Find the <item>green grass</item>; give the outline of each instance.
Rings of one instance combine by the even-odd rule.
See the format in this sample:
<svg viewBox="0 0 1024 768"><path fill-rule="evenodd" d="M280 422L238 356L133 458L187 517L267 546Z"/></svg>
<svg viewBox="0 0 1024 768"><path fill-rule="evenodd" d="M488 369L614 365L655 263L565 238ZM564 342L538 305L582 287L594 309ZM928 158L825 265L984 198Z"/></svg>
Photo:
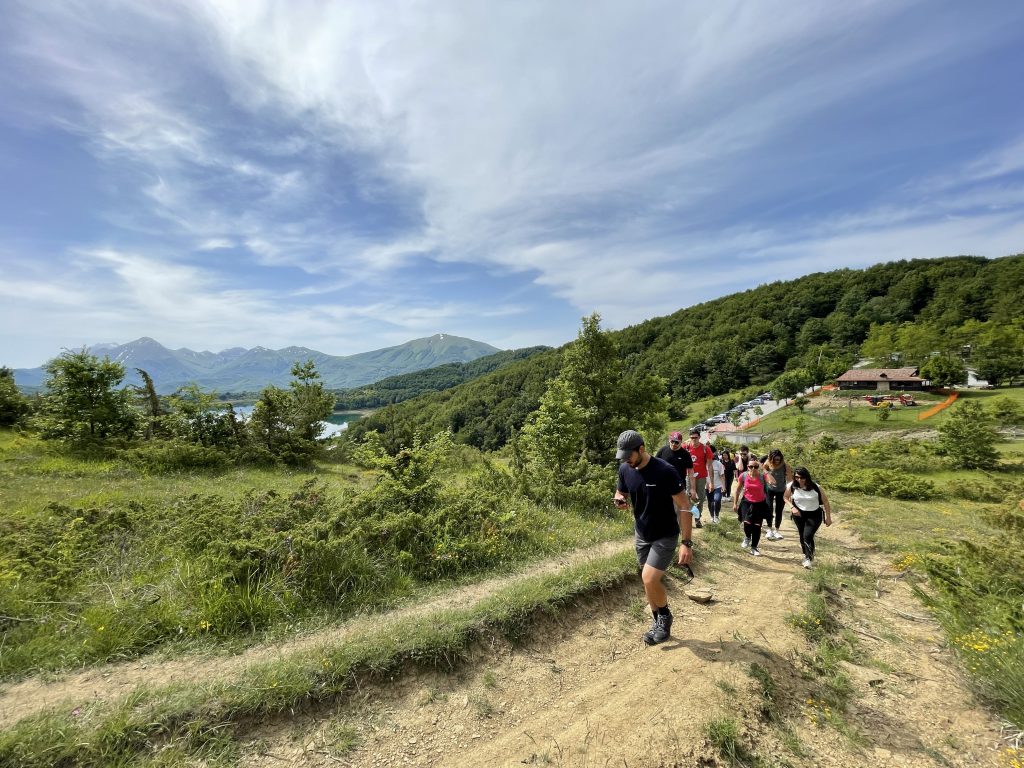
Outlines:
<svg viewBox="0 0 1024 768"><path fill-rule="evenodd" d="M457 450L423 479L326 463L304 471L242 469L180 475L143 475L111 462L61 454L37 440L0 430L0 629L3 633L0 679L132 657L158 649L173 653L189 649L223 652L279 635L322 626L358 611L385 609L402 601L572 548L627 535L629 516L548 509L507 491L504 479L496 474L481 476L482 458Z"/></svg>
<svg viewBox="0 0 1024 768"><path fill-rule="evenodd" d="M495 634L516 641L542 616L554 619L577 607L582 598L617 587L635 574L635 556L630 550L619 555L566 568L559 573L523 580L468 608L445 611L405 622L394 630L350 639L247 668L234 679L140 688L118 702L98 702L84 709L77 719L70 718L65 707L24 719L0 734L0 765L37 766L75 765L82 766L135 765L157 758L164 744L173 744L180 755L192 760L231 754L248 728L276 714L340 700L360 681L387 679L406 664L449 669L462 662L473 643Z"/></svg>

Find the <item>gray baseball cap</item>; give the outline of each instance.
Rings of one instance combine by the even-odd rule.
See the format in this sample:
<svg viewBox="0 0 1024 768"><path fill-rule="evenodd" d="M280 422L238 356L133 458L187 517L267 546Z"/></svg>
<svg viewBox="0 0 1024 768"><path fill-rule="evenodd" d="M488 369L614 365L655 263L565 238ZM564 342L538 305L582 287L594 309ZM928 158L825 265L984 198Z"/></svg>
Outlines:
<svg viewBox="0 0 1024 768"><path fill-rule="evenodd" d="M619 435L617 442L617 448L616 459L621 461L628 457L634 451L645 444L643 438L640 433L634 430L626 430Z"/></svg>

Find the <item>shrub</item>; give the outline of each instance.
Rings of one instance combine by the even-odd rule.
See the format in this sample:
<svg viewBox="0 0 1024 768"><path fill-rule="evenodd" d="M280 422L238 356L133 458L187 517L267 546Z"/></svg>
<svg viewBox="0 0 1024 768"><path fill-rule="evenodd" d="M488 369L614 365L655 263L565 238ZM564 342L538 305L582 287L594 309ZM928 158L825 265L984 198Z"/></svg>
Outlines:
<svg viewBox="0 0 1024 768"><path fill-rule="evenodd" d="M219 469L229 465L231 461L228 454L217 448L209 447L199 444L174 441L155 441L127 451L124 455L126 461L131 465L147 471L156 473L198 469Z"/></svg>
<svg viewBox="0 0 1024 768"><path fill-rule="evenodd" d="M823 482L828 487L843 491L855 492L907 500L925 500L935 497L936 491L934 483L902 471L871 468L863 469L846 467L822 475Z"/></svg>

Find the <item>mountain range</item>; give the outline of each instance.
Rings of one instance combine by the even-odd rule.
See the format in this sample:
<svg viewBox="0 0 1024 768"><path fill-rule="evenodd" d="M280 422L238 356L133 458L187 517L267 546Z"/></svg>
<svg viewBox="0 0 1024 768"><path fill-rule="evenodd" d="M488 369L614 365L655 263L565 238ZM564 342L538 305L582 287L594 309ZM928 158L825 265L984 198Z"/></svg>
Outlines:
<svg viewBox="0 0 1024 768"><path fill-rule="evenodd" d="M291 347L275 350L259 347L248 349L237 347L215 353L207 351L198 352L185 348L170 350L151 338L143 337L125 344L98 344L89 348L90 353L121 363L126 369L125 384L141 384L137 369L145 370L153 380L158 392L164 395L190 383L223 394L259 391L267 385L287 386L291 378L290 372L294 363L312 359L327 388L334 389L357 387L391 376L423 370L444 364L468 362L501 351L486 343L446 334L436 334L395 346L347 356L334 356L303 347ZM46 378L44 366L30 369L14 369L15 380L20 387L33 388L42 386Z"/></svg>

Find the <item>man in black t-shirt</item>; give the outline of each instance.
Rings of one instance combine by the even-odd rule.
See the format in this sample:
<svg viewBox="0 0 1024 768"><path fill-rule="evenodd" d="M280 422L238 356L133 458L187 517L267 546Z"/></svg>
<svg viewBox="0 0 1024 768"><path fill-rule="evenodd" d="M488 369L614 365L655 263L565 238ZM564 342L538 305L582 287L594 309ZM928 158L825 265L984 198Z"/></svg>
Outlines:
<svg viewBox="0 0 1024 768"><path fill-rule="evenodd" d="M656 457L665 461L675 468L685 483L691 500L697 500L692 457L689 452L683 445L683 438L681 432L675 431L669 434L668 445L659 448Z"/></svg>
<svg viewBox="0 0 1024 768"><path fill-rule="evenodd" d="M692 557L692 517L686 510L687 499L684 484L678 472L668 463L647 453L642 435L633 430L626 430L618 437L616 458L621 462L614 499L616 506L623 510L631 502L635 521L635 545L645 593L652 610L653 624L643 637L648 645L664 642L670 637L672 618L668 605L668 597L662 580L672 561L680 532L684 535L678 561L679 565L688 565Z"/></svg>

